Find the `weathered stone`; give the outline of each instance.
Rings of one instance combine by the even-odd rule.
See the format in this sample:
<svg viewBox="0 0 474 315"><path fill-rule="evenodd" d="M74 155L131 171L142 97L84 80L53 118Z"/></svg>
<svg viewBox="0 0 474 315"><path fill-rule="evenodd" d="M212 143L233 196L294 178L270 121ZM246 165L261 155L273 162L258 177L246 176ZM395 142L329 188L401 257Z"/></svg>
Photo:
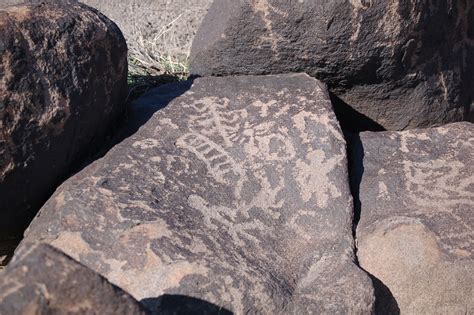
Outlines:
<svg viewBox="0 0 474 315"><path fill-rule="evenodd" d="M357 230L358 256L361 266L381 281L393 295L402 314L469 314L474 312L474 219L474 125L469 123L457 123L438 128L403 132L361 133L361 149L355 159L353 179L360 184L361 217Z"/></svg>
<svg viewBox="0 0 474 315"><path fill-rule="evenodd" d="M470 1L408 1L322 0L290 1L268 0L215 0L194 41L191 56L191 72L198 75L269 74L303 71L328 84L330 91L339 97L341 111L345 110L344 102L362 114L368 117L366 127L374 121L381 127L392 130L429 126L468 119L470 112L474 112L474 3ZM346 124L353 124L350 118Z"/></svg>
<svg viewBox="0 0 474 315"><path fill-rule="evenodd" d="M123 102L127 92L127 77L126 45L119 29L112 22L96 11L74 1L35 1L40 4L19 5L0 10L0 239L21 234L35 214L65 176L71 171L71 167L100 142L112 123L124 109Z"/></svg>
<svg viewBox="0 0 474 315"><path fill-rule="evenodd" d="M334 114L324 85L304 74L196 79L190 89L153 115L139 131L116 146L103 158L63 184L43 208L26 233L26 238L20 247L39 240L53 244L129 292L138 299L150 301L164 294L202 299L239 314L252 313L280 314L297 313L370 313L374 302L373 289L369 278L354 263L352 228L353 207L349 189L345 142ZM167 100L180 92L179 85L161 87L135 103L135 118L166 105Z"/></svg>
<svg viewBox="0 0 474 315"><path fill-rule="evenodd" d="M17 254L12 262L0 276L0 314L108 314L112 315L119 314L146 314L145 309L129 295L96 273L80 264L49 245L42 244L28 248Z"/></svg>

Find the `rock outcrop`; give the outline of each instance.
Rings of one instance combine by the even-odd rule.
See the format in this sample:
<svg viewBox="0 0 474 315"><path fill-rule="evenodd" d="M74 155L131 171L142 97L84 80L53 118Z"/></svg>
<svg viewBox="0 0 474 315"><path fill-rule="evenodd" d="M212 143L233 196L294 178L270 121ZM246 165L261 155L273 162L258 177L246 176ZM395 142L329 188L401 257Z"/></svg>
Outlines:
<svg viewBox="0 0 474 315"><path fill-rule="evenodd" d="M210 302L238 314L253 313L280 314L297 313L370 313L375 305L371 280L354 263L352 227L353 205L349 188L346 155L346 144L332 109L325 85L303 74L195 79L191 88L167 104L161 96L164 91L180 93L177 86L165 86L145 96L135 104L135 115L160 108L137 132L110 150L105 157L92 164L62 185L42 209L27 231L20 249L40 240L52 244L131 293L135 298L150 302L162 295L185 296Z"/></svg>
<svg viewBox="0 0 474 315"><path fill-rule="evenodd" d="M123 36L115 24L93 9L73 1L36 1L37 4L19 5L0 10L0 238L16 236L22 233L41 206L77 162L92 148L101 143L110 126L124 109L124 100L127 95L127 48Z"/></svg>
<svg viewBox="0 0 474 315"><path fill-rule="evenodd" d="M474 3L470 1L458 1L442 0L435 3L428 1L389 1L333 0L295 1L259 0L253 1L215 0L194 41L191 56L191 73L199 75L270 74L292 72L305 72L328 84L342 112L341 116L347 116L348 105L367 121L357 128L371 128L374 123L381 129L396 130L418 127L425 127L474 118ZM349 116L347 123L352 124Z"/></svg>
<svg viewBox="0 0 474 315"><path fill-rule="evenodd" d="M474 125L469 123L457 123L438 128L400 132L372 133L362 133L360 137L359 150L354 150L353 183L359 187L361 214L357 230L358 256L361 267L379 279L393 296L402 314L469 314L474 312L474 223L473 219L474 195ZM384 307L390 307L386 296L382 296L380 305ZM388 313L385 308L381 313Z"/></svg>
<svg viewBox="0 0 474 315"><path fill-rule="evenodd" d="M14 260L0 276L0 314L15 314L19 315L42 314L94 314L127 315L131 314L142 315L147 314L146 310L128 294L111 284L105 279L49 245L42 244L26 249L16 255Z"/></svg>

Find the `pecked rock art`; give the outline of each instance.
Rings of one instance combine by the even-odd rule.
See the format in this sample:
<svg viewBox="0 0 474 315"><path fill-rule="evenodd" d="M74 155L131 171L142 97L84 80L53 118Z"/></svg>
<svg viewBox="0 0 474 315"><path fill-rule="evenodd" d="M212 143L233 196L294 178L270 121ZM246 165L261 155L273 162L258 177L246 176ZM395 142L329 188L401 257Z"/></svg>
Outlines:
<svg viewBox="0 0 474 315"><path fill-rule="evenodd" d="M361 217L357 230L358 256L361 266L385 284L393 294L402 313L472 313L474 309L474 225L473 217L474 201L474 125L469 123L457 123L437 128L404 132L372 133L362 133L360 137L363 150L363 171L360 187Z"/></svg>
<svg viewBox="0 0 474 315"><path fill-rule="evenodd" d="M6 7L0 6L0 241L20 237L37 212L61 181L92 151L101 145L112 127L125 109L124 101L127 96L127 47L121 32L114 23L95 10L74 1L31 1L27 4Z"/></svg>
<svg viewBox="0 0 474 315"><path fill-rule="evenodd" d="M290 1L268 0L215 0L211 6L194 40L191 52L190 73L202 76L214 75L271 74L303 71L327 84L337 104L338 113L344 126L348 128L400 130L432 126L469 119L473 121L474 101L474 61L474 2L443 0L434 3L430 1L370 0L310 0ZM353 122L353 118L364 122Z"/></svg>
<svg viewBox="0 0 474 315"><path fill-rule="evenodd" d="M26 237L20 248L39 240L52 244L129 292L136 298L148 303L163 295L179 295L204 300L239 314L250 313L282 314L295 313L369 313L373 310L374 296L370 279L354 263L352 228L353 207L348 182L345 142L334 114L324 84L303 74L196 79L190 89L153 115L139 131L116 146L102 159L94 163L62 185L43 208L26 233ZM166 86L145 96L135 104L139 109L141 102L149 104L163 92L171 88ZM152 306L155 311L161 311L162 304L157 302Z"/></svg>
<svg viewBox="0 0 474 315"><path fill-rule="evenodd" d="M0 276L0 314L108 314L112 315L119 314L125 315L130 314L144 315L149 313L138 302L125 292L111 284L105 279L49 245L39 244L18 253L15 259Z"/></svg>

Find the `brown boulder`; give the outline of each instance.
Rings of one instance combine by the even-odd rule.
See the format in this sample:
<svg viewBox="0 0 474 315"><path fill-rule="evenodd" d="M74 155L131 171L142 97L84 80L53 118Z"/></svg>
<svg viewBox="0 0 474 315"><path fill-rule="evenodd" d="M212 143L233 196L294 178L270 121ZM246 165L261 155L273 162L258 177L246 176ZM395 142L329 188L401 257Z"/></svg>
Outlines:
<svg viewBox="0 0 474 315"><path fill-rule="evenodd" d="M91 270L78 263L68 256L48 245L40 244L17 253L16 257L1 275L0 280L0 314L22 314L26 315L35 314L84 314L111 315L146 314L145 309L132 297Z"/></svg>
<svg viewBox="0 0 474 315"><path fill-rule="evenodd" d="M271 74L293 72L305 72L328 84L345 126L349 128L398 130L417 127L424 127L469 119L469 113L474 111L474 3L470 1L424 1L378 0L374 1L356 0L322 0L300 1L258 0L215 0L194 40L191 56L191 73L198 75Z"/></svg>
<svg viewBox="0 0 474 315"><path fill-rule="evenodd" d="M37 211L59 183L82 157L99 144L111 125L122 112L127 94L127 48L123 36L115 24L93 9L73 1L34 1L38 4L12 6L0 10L0 238L16 236L24 230Z"/></svg>
<svg viewBox="0 0 474 315"><path fill-rule="evenodd" d="M371 313L374 301L373 289L369 277L357 267L353 250L352 222L353 210L348 181L346 144L336 119L324 84L304 74L202 78L186 83L164 86L144 96L136 102L131 117L139 118L141 113L150 119L135 133L109 151L107 155L64 183L42 209L27 231L22 247L39 240L52 244L120 286L136 297L150 302L164 295L179 295L204 300L239 314L255 313L274 314L325 313ZM150 112L162 108L151 116Z"/></svg>
<svg viewBox="0 0 474 315"><path fill-rule="evenodd" d="M469 123L457 123L434 129L379 133L364 133L360 134L359 153L354 156L353 179L360 183L360 195L361 215L357 230L358 258L362 267L382 282L393 296L402 314L470 314L474 312L474 173L474 125ZM385 308L390 306L386 296L382 296L380 304ZM388 313L383 308L382 313Z"/></svg>

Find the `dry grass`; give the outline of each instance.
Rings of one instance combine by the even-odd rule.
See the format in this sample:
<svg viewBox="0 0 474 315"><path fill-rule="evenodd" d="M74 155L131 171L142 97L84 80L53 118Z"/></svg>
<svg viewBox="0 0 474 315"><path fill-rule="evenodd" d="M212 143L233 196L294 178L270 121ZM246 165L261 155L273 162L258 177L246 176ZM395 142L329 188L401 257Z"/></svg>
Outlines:
<svg viewBox="0 0 474 315"><path fill-rule="evenodd" d="M135 41L129 46L129 72L128 79L130 90L130 94L129 99L134 99L147 91L151 88L168 83L186 80L188 76L189 47L184 51L176 49L176 35L172 32L174 24L179 22L182 15L179 15L169 23L165 25L151 38L144 36L145 33L137 27L134 31Z"/></svg>

